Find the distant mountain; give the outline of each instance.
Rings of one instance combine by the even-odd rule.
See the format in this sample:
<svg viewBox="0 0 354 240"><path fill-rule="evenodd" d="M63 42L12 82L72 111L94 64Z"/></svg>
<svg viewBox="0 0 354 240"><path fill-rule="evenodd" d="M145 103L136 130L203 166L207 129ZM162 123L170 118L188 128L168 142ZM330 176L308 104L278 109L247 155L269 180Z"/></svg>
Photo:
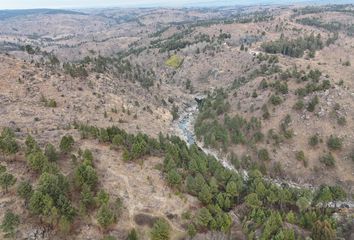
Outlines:
<svg viewBox="0 0 354 240"><path fill-rule="evenodd" d="M0 10L0 20L2 20L14 17L28 15L46 14L50 15L51 14L72 14L85 15L85 13L80 12L76 11L59 9L23 9L21 10Z"/></svg>
<svg viewBox="0 0 354 240"><path fill-rule="evenodd" d="M170 7L168 6L175 7L215 7L224 6L247 5L259 5L278 4L282 4L286 5L293 4L348 4L353 3L354 5L354 0L339 0L335 1L327 0L291 0L293 1L287 0L191 0L173 1L175 0L169 1L156 1L147 1L143 3L140 1L132 1L128 3L121 3L117 4L118 6L129 7Z"/></svg>

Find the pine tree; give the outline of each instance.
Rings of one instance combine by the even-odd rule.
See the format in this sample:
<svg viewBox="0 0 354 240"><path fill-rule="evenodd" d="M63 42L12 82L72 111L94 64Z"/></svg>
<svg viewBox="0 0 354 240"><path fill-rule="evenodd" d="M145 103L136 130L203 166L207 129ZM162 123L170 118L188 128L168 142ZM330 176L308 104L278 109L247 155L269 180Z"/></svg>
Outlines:
<svg viewBox="0 0 354 240"><path fill-rule="evenodd" d="M7 238L14 237L16 232L16 228L17 228L20 222L20 217L12 212L8 210L7 210L5 214L4 218L0 227L4 233L4 237Z"/></svg>
<svg viewBox="0 0 354 240"><path fill-rule="evenodd" d="M128 240L138 240L138 235L135 229L133 228L129 233L127 239Z"/></svg>
<svg viewBox="0 0 354 240"><path fill-rule="evenodd" d="M170 238L170 227L167 221L163 219L160 219L155 222L151 231L151 240L169 240Z"/></svg>
<svg viewBox="0 0 354 240"><path fill-rule="evenodd" d="M99 208L97 216L97 220L101 227L105 229L111 225L116 221L116 217L114 213L111 210L108 205L109 204L104 204Z"/></svg>
<svg viewBox="0 0 354 240"><path fill-rule="evenodd" d="M72 150L74 142L74 140L72 136L70 135L66 135L62 137L60 144L60 150L64 153L68 153Z"/></svg>
<svg viewBox="0 0 354 240"><path fill-rule="evenodd" d="M17 194L22 198L26 200L26 202L29 201L30 197L32 196L33 192L31 184L27 181L23 181L21 182L20 182L17 188Z"/></svg>
<svg viewBox="0 0 354 240"><path fill-rule="evenodd" d="M0 174L0 185L5 191L6 194L8 192L8 188L12 186L16 183L16 179L12 174L4 172Z"/></svg>
<svg viewBox="0 0 354 240"><path fill-rule="evenodd" d="M44 154L50 162L54 162L58 160L58 154L55 148L52 144L48 143L50 144L47 144L45 148L45 152Z"/></svg>
<svg viewBox="0 0 354 240"><path fill-rule="evenodd" d="M174 169L173 169L169 171L167 175L167 179L170 185L174 186L179 185L182 180L182 178L180 174Z"/></svg>
<svg viewBox="0 0 354 240"><path fill-rule="evenodd" d="M207 204L211 203L212 197L213 197L207 184L204 184L202 188L201 189L201 190L198 195L199 200L203 203L207 205Z"/></svg>
<svg viewBox="0 0 354 240"><path fill-rule="evenodd" d="M330 224L326 220L322 222L323 221L317 220L319 221L316 221L312 230L312 232L311 236L313 240L332 240L336 239L336 235L335 231Z"/></svg>

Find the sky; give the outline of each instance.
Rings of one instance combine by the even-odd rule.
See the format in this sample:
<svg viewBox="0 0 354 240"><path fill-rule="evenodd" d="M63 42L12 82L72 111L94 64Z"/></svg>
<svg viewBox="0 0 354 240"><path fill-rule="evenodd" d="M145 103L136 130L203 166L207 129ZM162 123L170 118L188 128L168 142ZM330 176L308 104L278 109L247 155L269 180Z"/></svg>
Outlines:
<svg viewBox="0 0 354 240"><path fill-rule="evenodd" d="M214 6L237 5L262 4L277 3L295 3L304 2L310 0L0 0L0 9L21 9L44 8L82 8L105 7L166 7L203 6ZM320 3L328 3L333 2L337 3L342 2L350 2L354 3L354 0L337 0L333 1L325 0L314 0L315 2Z"/></svg>

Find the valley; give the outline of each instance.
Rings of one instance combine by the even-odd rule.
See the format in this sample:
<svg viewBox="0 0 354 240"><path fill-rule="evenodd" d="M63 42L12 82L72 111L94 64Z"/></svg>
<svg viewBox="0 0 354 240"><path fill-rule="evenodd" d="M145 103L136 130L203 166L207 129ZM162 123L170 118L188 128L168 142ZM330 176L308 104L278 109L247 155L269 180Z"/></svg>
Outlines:
<svg viewBox="0 0 354 240"><path fill-rule="evenodd" d="M354 6L350 4L334 5L258 5L227 7L181 8L101 8L65 10L0 10L0 231L0 238L25 239L150 239L154 240L181 239L310 239L315 240L354 239L354 34Z"/></svg>

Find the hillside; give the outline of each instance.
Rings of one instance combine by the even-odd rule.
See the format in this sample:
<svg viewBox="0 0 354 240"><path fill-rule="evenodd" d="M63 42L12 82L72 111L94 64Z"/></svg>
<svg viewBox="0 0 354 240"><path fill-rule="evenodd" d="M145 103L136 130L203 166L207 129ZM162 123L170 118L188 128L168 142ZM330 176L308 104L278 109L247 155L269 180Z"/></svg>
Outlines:
<svg viewBox="0 0 354 240"><path fill-rule="evenodd" d="M0 183L0 216L1 236L17 239L277 239L353 239L354 143L354 40L354 5L298 6L260 6L213 8L195 8L91 9L72 11L51 10L9 11L0 12Z"/></svg>

